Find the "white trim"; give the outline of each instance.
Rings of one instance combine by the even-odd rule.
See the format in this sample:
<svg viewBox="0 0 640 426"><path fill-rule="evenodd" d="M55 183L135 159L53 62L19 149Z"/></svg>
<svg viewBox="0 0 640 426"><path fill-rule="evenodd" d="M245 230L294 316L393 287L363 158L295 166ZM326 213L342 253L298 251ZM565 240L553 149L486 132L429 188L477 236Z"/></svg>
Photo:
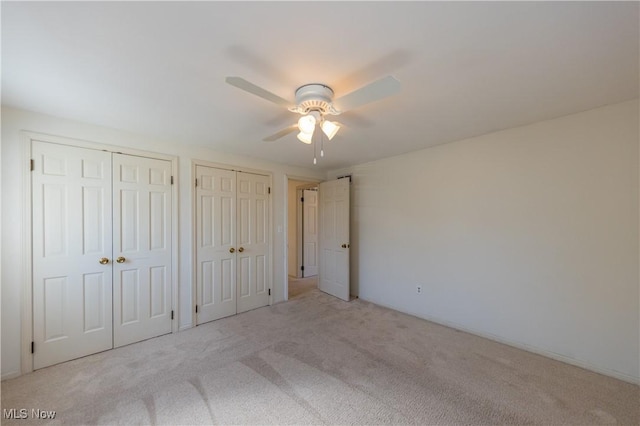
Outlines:
<svg viewBox="0 0 640 426"><path fill-rule="evenodd" d="M21 322L21 374L25 374L33 371L33 356L31 352L31 344L33 340L32 277L32 207L31 203L32 195L32 177L30 163L32 156L32 142L36 141L123 154L170 161L174 182L172 189L172 262L172 309L175 315L171 327L173 334L178 331L179 313L179 217L178 200L179 194L177 181L178 175L178 157L176 156L95 142L23 130L21 131L24 147L24 171L22 185L23 208L22 215L24 221L22 242L23 246L23 272Z"/></svg>
<svg viewBox="0 0 640 426"><path fill-rule="evenodd" d="M303 225L304 206L302 201L304 190L302 189L296 188L296 238L296 278L302 278L304 275L301 269L303 265Z"/></svg>
<svg viewBox="0 0 640 426"><path fill-rule="evenodd" d="M634 376L611 369L596 366L586 361L570 357L523 343L500 337L496 335L460 325L456 323L440 319L434 317L400 309L392 305L382 303L364 298L359 297L361 300L399 312L403 313L444 326L484 338L513 347L546 357L604 375L618 379L633 384L640 384L640 377Z"/></svg>
<svg viewBox="0 0 640 426"><path fill-rule="evenodd" d="M24 169L21 193L23 197L22 209L23 227L22 247L23 261L23 281L22 285L21 334L20 356L21 362L21 374L29 373L33 371L33 356L31 353L31 342L33 341L32 288L32 211L31 203L32 195L30 162L32 158L31 152L32 138L29 133L23 132L21 137L24 146L23 151L23 159Z"/></svg>
<svg viewBox="0 0 640 426"><path fill-rule="evenodd" d="M172 177L172 266L172 310L174 314L172 321L172 333L179 332L180 305L179 300L180 279L179 268L180 270L179 239L179 194L179 162L178 157L173 157L171 161Z"/></svg>
<svg viewBox="0 0 640 426"><path fill-rule="evenodd" d="M273 279L274 269L273 265L274 261L274 245L273 232L274 214L273 209L274 205L272 200L274 196L273 172L269 171L202 160L197 160L191 159L191 188L192 200L191 199L192 214L191 230L192 236L192 264L191 269L192 277L191 281L192 299L192 319L190 327L184 326L182 329L193 327L198 325L197 320L197 313L195 313L195 307L197 303L197 280L196 278L197 270L197 189L195 184L196 174L196 167L201 166L233 171L260 175L269 177L269 185L270 191L268 200L269 222L268 226L269 230L269 236L268 253L270 260L267 264L269 269L267 273L268 281L268 287L272 293L268 299L268 306L273 304L274 292Z"/></svg>

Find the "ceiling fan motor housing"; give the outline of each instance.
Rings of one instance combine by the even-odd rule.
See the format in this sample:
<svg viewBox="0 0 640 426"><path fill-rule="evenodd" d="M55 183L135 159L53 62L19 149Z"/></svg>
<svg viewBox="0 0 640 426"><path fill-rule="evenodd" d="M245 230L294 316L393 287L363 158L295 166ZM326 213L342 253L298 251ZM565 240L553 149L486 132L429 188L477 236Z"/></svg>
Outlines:
<svg viewBox="0 0 640 426"><path fill-rule="evenodd" d="M296 98L296 107L294 108L295 112L302 114L307 114L311 111L318 111L322 114L336 114L337 112L332 105L332 101L334 94L333 90L328 86L321 84L307 84L297 89L295 94Z"/></svg>

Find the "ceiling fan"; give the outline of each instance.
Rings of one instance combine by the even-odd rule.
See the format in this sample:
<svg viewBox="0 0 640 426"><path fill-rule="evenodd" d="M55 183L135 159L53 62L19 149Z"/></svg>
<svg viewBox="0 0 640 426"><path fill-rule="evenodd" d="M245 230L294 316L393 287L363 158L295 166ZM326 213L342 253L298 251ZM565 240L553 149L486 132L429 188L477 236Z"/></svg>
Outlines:
<svg viewBox="0 0 640 426"><path fill-rule="evenodd" d="M304 143L311 144L316 127L320 127L321 131L330 141L336 135L341 126L338 122L326 120L325 116L339 114L387 97L399 92L401 83L392 76L382 78L334 100L334 92L328 85L317 83L307 84L300 87L295 91L295 103L291 102L272 93L242 78L231 76L225 79L226 83L281 106L287 107L289 111L302 115L297 123L283 129L263 139L265 141L274 141L294 131L299 131L297 138ZM314 165L317 160L314 156ZM324 155L322 148L320 154Z"/></svg>

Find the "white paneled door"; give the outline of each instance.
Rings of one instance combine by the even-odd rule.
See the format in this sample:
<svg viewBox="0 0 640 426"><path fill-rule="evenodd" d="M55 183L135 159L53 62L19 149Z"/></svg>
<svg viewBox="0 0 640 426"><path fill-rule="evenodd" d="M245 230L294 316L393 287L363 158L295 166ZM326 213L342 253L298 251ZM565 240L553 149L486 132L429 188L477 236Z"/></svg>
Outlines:
<svg viewBox="0 0 640 426"><path fill-rule="evenodd" d="M349 264L349 200L349 180L345 178L321 183L319 189L320 204L319 209L320 218L319 223L319 246L320 250L318 286L320 290L344 300L348 301L350 297Z"/></svg>
<svg viewBox="0 0 640 426"><path fill-rule="evenodd" d="M308 277L318 275L318 190L305 189L303 193L303 264L304 268L303 273L303 277Z"/></svg>
<svg viewBox="0 0 640 426"><path fill-rule="evenodd" d="M114 346L117 347L171 332L171 214L172 210L171 165L169 161L113 153L113 250Z"/></svg>
<svg viewBox="0 0 640 426"><path fill-rule="evenodd" d="M261 175L198 165L196 169L196 260L197 324L203 323L267 305L269 301L269 177Z"/></svg>
<svg viewBox="0 0 640 426"><path fill-rule="evenodd" d="M33 317L34 369L40 368L133 342L171 332L171 165L169 161L110 153L105 151L34 141L32 147L34 165L32 181Z"/></svg>
<svg viewBox="0 0 640 426"><path fill-rule="evenodd" d="M32 182L33 228L32 232L33 320L33 334L36 350L34 354L34 368L39 368L112 348L112 258L111 153L34 141L32 147L34 166Z"/></svg>
<svg viewBox="0 0 640 426"><path fill-rule="evenodd" d="M196 170L197 185L196 190L196 281L198 314L197 312L197 324L236 314L236 280L235 249L236 229L235 225L236 210L235 194L236 190L236 172L197 165Z"/></svg>
<svg viewBox="0 0 640 426"><path fill-rule="evenodd" d="M243 312L267 305L269 301L268 257L269 239L269 176L237 172L237 256L237 313Z"/></svg>

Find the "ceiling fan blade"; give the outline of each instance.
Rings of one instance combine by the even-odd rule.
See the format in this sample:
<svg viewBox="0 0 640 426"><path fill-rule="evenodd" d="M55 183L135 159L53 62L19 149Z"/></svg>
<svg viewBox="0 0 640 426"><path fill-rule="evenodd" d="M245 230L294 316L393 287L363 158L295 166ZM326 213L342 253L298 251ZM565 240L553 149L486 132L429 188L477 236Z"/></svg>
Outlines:
<svg viewBox="0 0 640 426"><path fill-rule="evenodd" d="M343 112L356 108L365 104L379 100L392 95L400 91L401 83L392 76L387 76L363 87L347 94L335 100L334 103L337 109Z"/></svg>
<svg viewBox="0 0 640 426"><path fill-rule="evenodd" d="M240 89L274 103L280 105L287 107L292 106L292 102L290 102L240 77L231 76L224 79L229 84Z"/></svg>
<svg viewBox="0 0 640 426"><path fill-rule="evenodd" d="M276 133L263 139L263 141L274 141L284 136L297 130L298 130L298 126L294 124L294 125L288 127L284 129L283 129Z"/></svg>

